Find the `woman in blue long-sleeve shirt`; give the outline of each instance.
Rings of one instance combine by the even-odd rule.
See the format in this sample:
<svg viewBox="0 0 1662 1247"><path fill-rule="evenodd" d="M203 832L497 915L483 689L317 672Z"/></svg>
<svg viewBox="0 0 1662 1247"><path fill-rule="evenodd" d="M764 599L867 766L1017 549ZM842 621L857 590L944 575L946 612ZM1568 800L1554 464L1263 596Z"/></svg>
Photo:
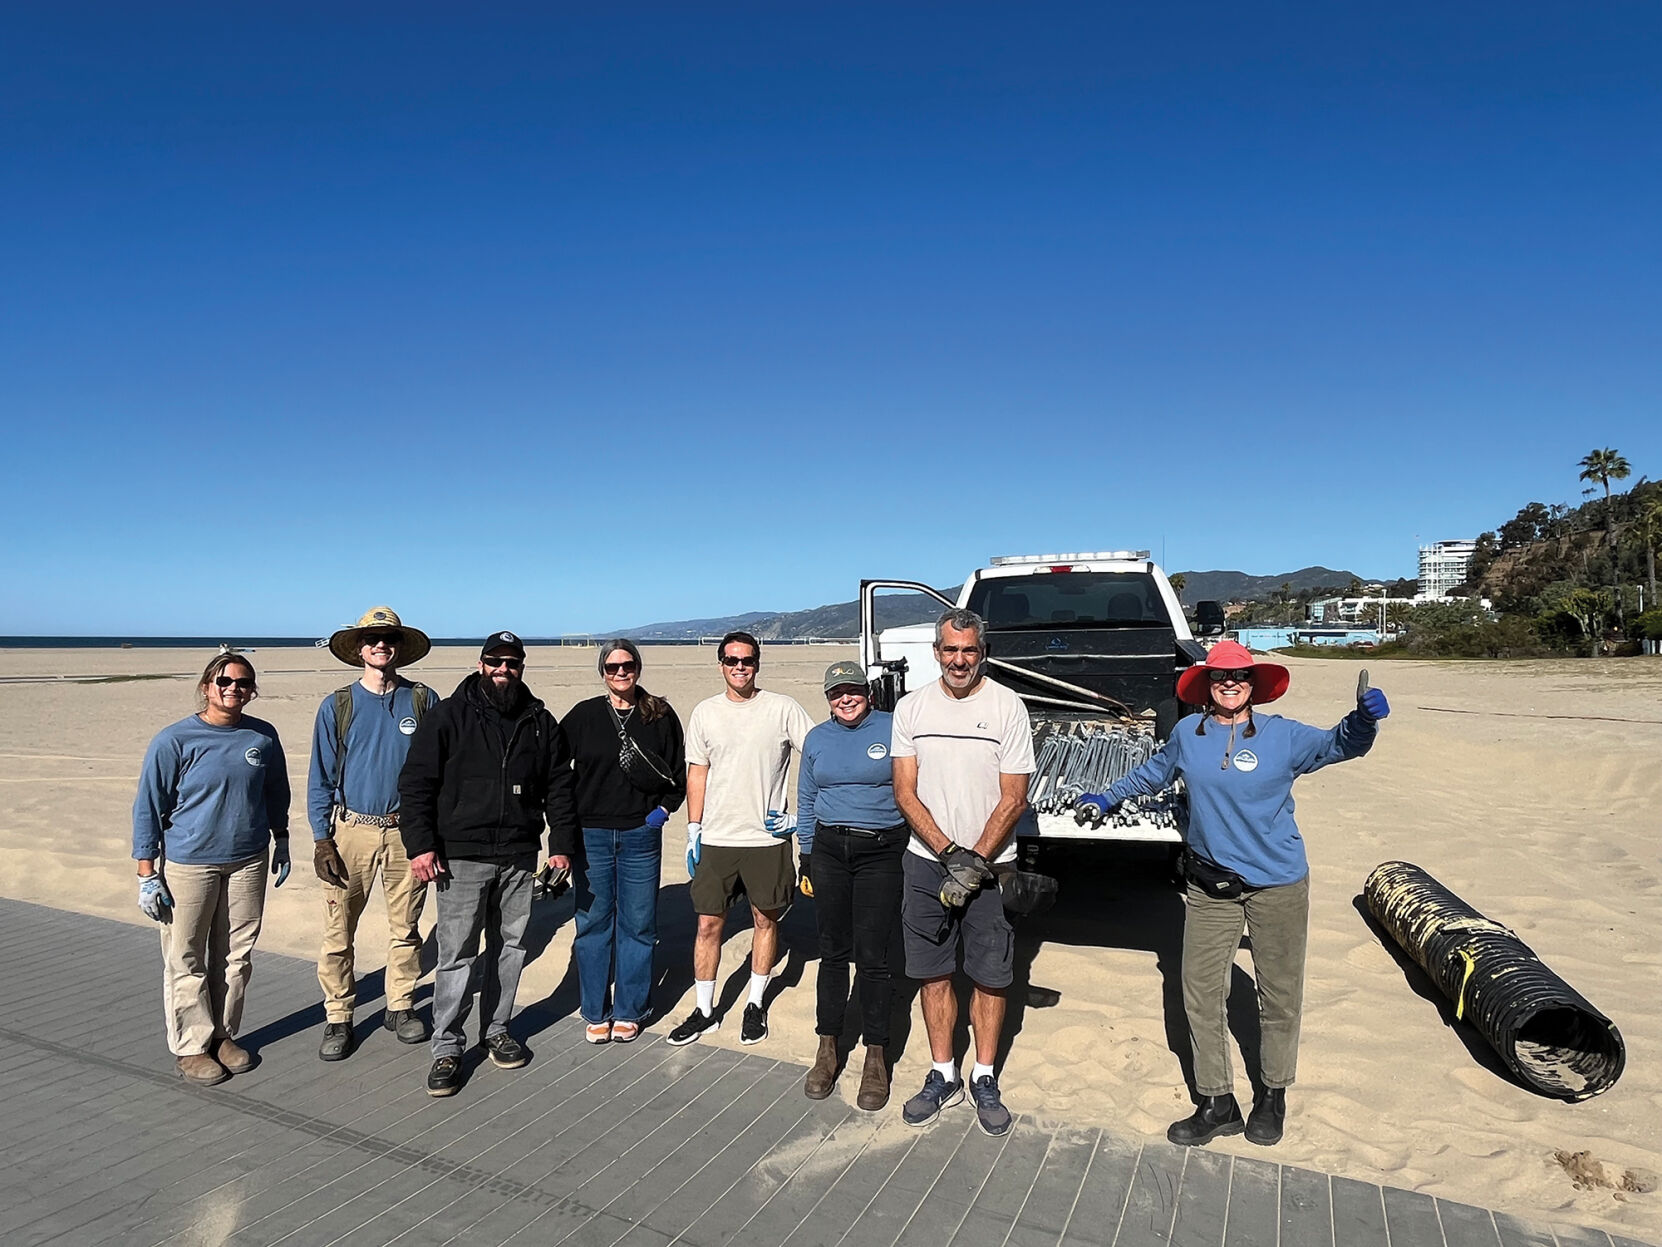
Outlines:
<svg viewBox="0 0 1662 1247"><path fill-rule="evenodd" d="M865 673L858 663L843 661L829 666L824 683L832 718L810 730L804 742L799 772L797 826L801 846L803 890L814 897L820 956L817 985L818 1054L803 1087L808 1098L822 1099L830 1095L838 1072L837 1045L849 999L849 966L851 959L859 972L862 1030L866 1053L856 1101L860 1108L872 1112L886 1105L889 1094L888 1045L892 990L890 943L903 888L902 860L910 832L894 800L890 751L892 715L872 709Z"/></svg>
<svg viewBox="0 0 1662 1247"><path fill-rule="evenodd" d="M286 880L291 866L288 845L290 788L284 755L274 727L242 712L258 692L254 668L244 656L226 652L209 662L198 686L199 712L162 729L148 747L133 808L133 857L138 864L140 909L160 924L164 964L164 1012L168 1042L181 1077L208 1086L253 1067L253 1058L235 1042L263 913L268 846L277 887Z"/></svg>
<svg viewBox="0 0 1662 1247"><path fill-rule="evenodd" d="M1257 662L1246 648L1228 640L1212 648L1204 665L1188 668L1178 682L1179 699L1207 711L1182 719L1156 756L1101 795L1081 797L1080 808L1087 815L1108 811L1130 797L1160 792L1181 775L1186 784L1190 811L1185 869L1189 881L1182 958L1183 992L1193 1048L1198 1107L1193 1115L1170 1126L1167 1138L1180 1145L1202 1145L1217 1136L1245 1132L1250 1142L1269 1145L1282 1138L1286 1089L1295 1079L1307 937L1309 866L1293 813L1292 784L1297 777L1368 752L1389 709L1382 691L1369 688L1359 696L1357 708L1330 730L1273 715L1254 715L1254 706L1276 700L1286 691L1290 675L1283 665ZM1261 1081L1264 1089L1245 1122L1234 1095L1225 1012L1235 955L1244 929L1251 935L1261 1028Z"/></svg>

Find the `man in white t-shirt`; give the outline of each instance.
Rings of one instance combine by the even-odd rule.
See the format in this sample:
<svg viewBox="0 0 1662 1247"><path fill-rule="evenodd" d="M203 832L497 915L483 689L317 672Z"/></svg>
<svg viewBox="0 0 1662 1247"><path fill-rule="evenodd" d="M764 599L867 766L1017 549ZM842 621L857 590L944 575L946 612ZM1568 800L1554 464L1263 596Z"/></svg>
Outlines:
<svg viewBox="0 0 1662 1247"><path fill-rule="evenodd" d="M1028 712L1016 693L985 677L986 625L974 612L956 608L943 614L936 624L935 655L942 671L940 679L905 696L895 710L891 751L896 801L913 832L904 864L902 915L908 976L920 981L920 998L933 1063L922 1090L903 1106L903 1119L912 1126L928 1125L945 1108L962 1101L967 1080L982 1131L995 1136L1008 1132L1013 1118L1002 1103L994 1066L1005 1013L1005 992L1013 977L1013 935L991 865L1012 862L1017 852L1012 830L1025 807L1034 758ZM971 1014L975 1059L968 1080L960 1079L953 1046L958 1003L950 981L961 947L965 972L972 981Z"/></svg>
<svg viewBox="0 0 1662 1247"><path fill-rule="evenodd" d="M778 925L797 886L788 819L787 774L792 751L799 752L813 721L795 700L756 687L761 645L749 632L730 632L717 649L726 689L694 707L686 731L689 889L698 921L694 952L696 1007L666 1038L671 1045L687 1044L721 1024L714 1011L714 994L726 913L741 891L749 898L754 926L750 987L741 1025L740 1042L753 1045L767 1036L765 993L777 951Z"/></svg>

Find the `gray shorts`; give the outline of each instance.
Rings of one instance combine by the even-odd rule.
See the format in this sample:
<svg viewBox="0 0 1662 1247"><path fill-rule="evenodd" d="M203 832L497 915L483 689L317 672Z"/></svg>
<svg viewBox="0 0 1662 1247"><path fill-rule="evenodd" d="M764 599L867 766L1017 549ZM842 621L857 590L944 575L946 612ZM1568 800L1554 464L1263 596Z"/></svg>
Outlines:
<svg viewBox="0 0 1662 1247"><path fill-rule="evenodd" d="M908 850L904 853L902 911L906 972L913 979L924 980L950 976L956 967L961 946L964 972L975 984L992 989L1006 988L1013 979L1013 930L1005 912L997 885L984 886L963 909L949 909L939 900L939 888L946 875L945 867L933 858L924 858Z"/></svg>

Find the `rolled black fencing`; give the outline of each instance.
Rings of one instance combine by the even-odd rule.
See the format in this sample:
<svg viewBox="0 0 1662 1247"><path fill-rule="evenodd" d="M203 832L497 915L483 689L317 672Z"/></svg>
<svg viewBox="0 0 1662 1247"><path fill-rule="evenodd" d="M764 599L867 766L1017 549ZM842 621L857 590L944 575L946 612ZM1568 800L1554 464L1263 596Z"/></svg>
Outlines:
<svg viewBox="0 0 1662 1247"><path fill-rule="evenodd" d="M1517 1077L1536 1092L1573 1102L1605 1092L1617 1081L1625 1065L1625 1046L1616 1025L1547 967L1515 933L1479 913L1418 866L1394 860L1377 866L1366 879L1363 896L1375 918L1456 1005L1456 1016L1467 1021L1490 1043Z"/></svg>

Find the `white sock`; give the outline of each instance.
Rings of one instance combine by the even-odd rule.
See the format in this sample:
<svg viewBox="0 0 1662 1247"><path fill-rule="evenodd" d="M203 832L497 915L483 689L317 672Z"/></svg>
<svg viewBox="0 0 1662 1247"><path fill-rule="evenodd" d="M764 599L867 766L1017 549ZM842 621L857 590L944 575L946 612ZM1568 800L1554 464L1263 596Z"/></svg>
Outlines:
<svg viewBox="0 0 1662 1247"><path fill-rule="evenodd" d="M941 1074L943 1078L949 1086L959 1080L959 1074L956 1065L953 1061L937 1062L932 1063L933 1069Z"/></svg>
<svg viewBox="0 0 1662 1247"><path fill-rule="evenodd" d="M715 992L715 980L695 980L695 985L697 1008L707 1016L712 1016Z"/></svg>
<svg viewBox="0 0 1662 1247"><path fill-rule="evenodd" d="M748 1003L758 1006L763 1004L765 993L771 979L771 975L767 973L757 973L753 971L750 977L750 984L748 998Z"/></svg>
<svg viewBox="0 0 1662 1247"><path fill-rule="evenodd" d="M994 1067L977 1062L973 1064L969 1081L972 1086L984 1077L993 1077L995 1073Z"/></svg>

